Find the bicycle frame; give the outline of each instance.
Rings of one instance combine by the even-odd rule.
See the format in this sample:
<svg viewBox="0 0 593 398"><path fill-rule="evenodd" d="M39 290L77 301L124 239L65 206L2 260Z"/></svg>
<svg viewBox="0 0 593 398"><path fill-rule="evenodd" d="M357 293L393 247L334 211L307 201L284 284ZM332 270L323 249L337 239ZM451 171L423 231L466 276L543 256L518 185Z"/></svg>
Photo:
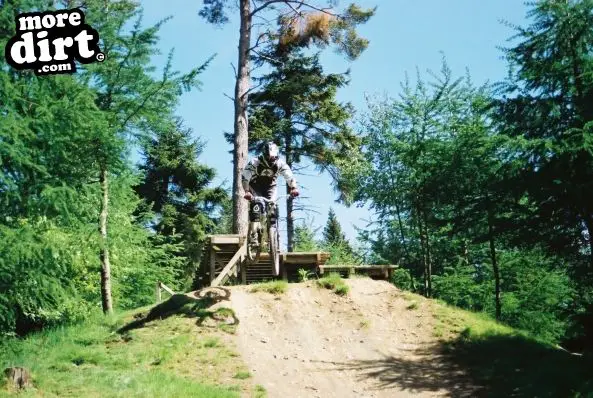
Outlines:
<svg viewBox="0 0 593 398"><path fill-rule="evenodd" d="M250 203L249 216L249 224L247 240L247 256L250 262L255 263L259 260L260 255L264 246L267 246L265 251L270 253L273 264L274 275L279 276L279 244L278 217L276 219L275 225L271 225L271 217L277 206L278 201L288 197L288 195L282 195L275 200L271 200L261 196L257 196L253 197ZM259 209L258 204L261 203L264 209Z"/></svg>

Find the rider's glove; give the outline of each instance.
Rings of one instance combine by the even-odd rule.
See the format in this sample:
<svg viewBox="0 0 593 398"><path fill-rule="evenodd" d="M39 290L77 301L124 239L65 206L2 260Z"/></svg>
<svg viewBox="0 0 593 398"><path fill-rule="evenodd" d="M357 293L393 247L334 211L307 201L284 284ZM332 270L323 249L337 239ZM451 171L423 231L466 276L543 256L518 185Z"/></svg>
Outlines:
<svg viewBox="0 0 593 398"><path fill-rule="evenodd" d="M253 198L252 194L250 192L246 192L244 196L244 199L251 201Z"/></svg>
<svg viewBox="0 0 593 398"><path fill-rule="evenodd" d="M299 196L299 192L296 188L292 188L292 190L290 192L291 197L294 197L292 198Z"/></svg>

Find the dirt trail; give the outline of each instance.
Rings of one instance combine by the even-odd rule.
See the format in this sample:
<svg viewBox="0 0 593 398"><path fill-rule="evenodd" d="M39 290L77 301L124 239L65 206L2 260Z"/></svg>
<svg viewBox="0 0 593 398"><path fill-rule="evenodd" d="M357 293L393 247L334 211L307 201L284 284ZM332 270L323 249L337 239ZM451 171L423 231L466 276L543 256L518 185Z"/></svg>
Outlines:
<svg viewBox="0 0 593 398"><path fill-rule="evenodd" d="M361 278L346 280L351 289L347 297L341 297L329 290L319 288L312 283L290 284L287 292L277 296L266 293L250 293L246 286L232 287L231 305L240 321L237 331L237 348L248 365L256 383L265 386L270 398L327 397L362 397L451 396L455 388L452 380L443 380L433 373L435 369L447 371L438 354L437 342L433 335L433 319L428 301L418 300L416 305L390 283Z"/></svg>

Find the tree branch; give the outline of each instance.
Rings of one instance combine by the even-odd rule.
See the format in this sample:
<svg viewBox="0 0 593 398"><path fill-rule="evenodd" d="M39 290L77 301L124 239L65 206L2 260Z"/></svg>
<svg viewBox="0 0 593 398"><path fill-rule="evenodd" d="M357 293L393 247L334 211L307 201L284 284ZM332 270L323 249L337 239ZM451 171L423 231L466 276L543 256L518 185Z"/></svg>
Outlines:
<svg viewBox="0 0 593 398"><path fill-rule="evenodd" d="M332 8L320 8L312 5L302 0L269 0L264 3L259 7L258 7L252 11L251 16L253 16L259 12L266 8L270 5L279 3L283 3L292 8L298 15L301 11L295 10L292 4L298 5L297 9L303 6L310 8L314 10L328 14L337 17L338 15L327 11Z"/></svg>

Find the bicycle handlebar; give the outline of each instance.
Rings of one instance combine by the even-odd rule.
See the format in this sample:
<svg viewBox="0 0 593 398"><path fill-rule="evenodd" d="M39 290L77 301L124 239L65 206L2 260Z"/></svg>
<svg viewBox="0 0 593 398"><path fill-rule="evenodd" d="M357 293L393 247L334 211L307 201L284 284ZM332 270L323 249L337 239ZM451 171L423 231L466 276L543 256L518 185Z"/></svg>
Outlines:
<svg viewBox="0 0 593 398"><path fill-rule="evenodd" d="M255 196L253 197L252 201L258 200L262 200L267 203L274 203L282 199L287 198L291 195L282 195L278 197L277 198L274 202L274 200L267 199L266 197L260 196Z"/></svg>

